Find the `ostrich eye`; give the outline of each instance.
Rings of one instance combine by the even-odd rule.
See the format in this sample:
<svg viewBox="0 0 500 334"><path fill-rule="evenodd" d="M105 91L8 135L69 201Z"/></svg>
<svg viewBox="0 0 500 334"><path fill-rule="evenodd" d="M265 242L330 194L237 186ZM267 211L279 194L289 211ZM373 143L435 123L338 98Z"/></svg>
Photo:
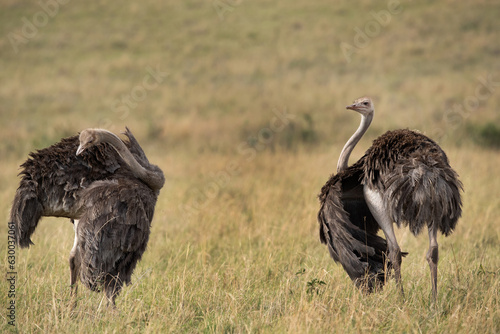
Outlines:
<svg viewBox="0 0 500 334"><path fill-rule="evenodd" d="M363 105L367 106L368 104L368 102L364 102Z"/></svg>

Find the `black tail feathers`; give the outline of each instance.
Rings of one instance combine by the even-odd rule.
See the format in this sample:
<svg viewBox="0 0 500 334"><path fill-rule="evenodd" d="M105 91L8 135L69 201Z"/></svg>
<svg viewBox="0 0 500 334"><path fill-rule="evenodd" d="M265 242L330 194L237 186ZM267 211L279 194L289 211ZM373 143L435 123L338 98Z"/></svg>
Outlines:
<svg viewBox="0 0 500 334"><path fill-rule="evenodd" d="M22 248L26 248L33 244L30 238L37 226L43 212L43 207L36 195L30 188L22 186L18 188L11 210L9 224L14 224L16 243Z"/></svg>

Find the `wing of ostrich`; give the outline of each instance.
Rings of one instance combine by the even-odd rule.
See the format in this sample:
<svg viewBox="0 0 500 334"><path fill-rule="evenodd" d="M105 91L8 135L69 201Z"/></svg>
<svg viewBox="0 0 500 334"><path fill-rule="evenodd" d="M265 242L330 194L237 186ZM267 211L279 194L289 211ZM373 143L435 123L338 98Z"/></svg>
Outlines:
<svg viewBox="0 0 500 334"><path fill-rule="evenodd" d="M78 225L76 254L77 262L81 264L79 270L81 282L92 290L104 289L109 300L114 304L114 299L120 291L123 284L129 284L133 270L145 251L149 237L151 223L157 198L153 191L140 181L123 178L119 178L111 181L96 181L82 196L84 211Z"/></svg>
<svg viewBox="0 0 500 334"><path fill-rule="evenodd" d="M75 152L79 145L78 135L63 139L49 147L30 153L28 158L21 166L20 176L21 180L14 199L10 214L10 221L16 225L16 238L20 248L29 247L32 243L30 238L42 216L50 216L76 218L77 212L76 204L79 198L80 191L96 180L105 179L118 172L123 161L110 145L104 144L93 147L89 153L76 157Z"/></svg>
<svg viewBox="0 0 500 334"><path fill-rule="evenodd" d="M370 184L372 188L383 189L384 201L392 218L399 226L408 225L411 232L415 235L419 234L423 227L430 226L435 224L443 234L449 235L454 229L462 211L462 204L460 192L463 188L457 174L450 166L446 154L433 140L419 133L402 129L388 132L375 140L372 146L366 153L365 168L365 183ZM392 150L386 150L388 146Z"/></svg>
<svg viewBox="0 0 500 334"><path fill-rule="evenodd" d="M337 262L341 264L352 280L359 286L366 286L370 291L377 286L383 284L385 280L385 254L387 250L386 240L376 235L379 227L369 210L364 199L361 182L363 178L363 157L356 164L337 174L332 176L324 186L319 196L321 207L317 217L320 227L320 239L322 243L327 244L331 257Z"/></svg>

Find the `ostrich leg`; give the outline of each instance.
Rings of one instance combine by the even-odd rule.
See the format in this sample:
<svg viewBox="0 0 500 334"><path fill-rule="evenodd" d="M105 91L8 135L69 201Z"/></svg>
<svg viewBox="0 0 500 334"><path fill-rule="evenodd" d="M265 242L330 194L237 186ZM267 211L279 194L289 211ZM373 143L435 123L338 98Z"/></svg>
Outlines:
<svg viewBox="0 0 500 334"><path fill-rule="evenodd" d="M393 222L385 207L381 193L376 190L372 189L364 185L363 190L365 199L369 209L376 221L383 231L387 241L389 250L389 258L394 268L396 283L400 288L404 300L404 292L401 280L401 270L402 256L401 251L394 233Z"/></svg>
<svg viewBox="0 0 500 334"><path fill-rule="evenodd" d="M119 282L118 281L119 277L115 277L107 283L104 289L105 289L105 293L108 301L108 306L112 308L112 309L116 309L116 307L115 300L120 291L121 287Z"/></svg>
<svg viewBox="0 0 500 334"><path fill-rule="evenodd" d="M78 239L77 230L79 220L72 220L73 224L74 224L75 238L73 247L70 253L69 263L70 267L70 276L71 296L73 300L73 306L77 305L76 304L77 288L77 279L79 271L80 262L79 254L77 254L77 243Z"/></svg>
<svg viewBox="0 0 500 334"><path fill-rule="evenodd" d="M429 237L429 249L427 253L427 260L429 264L430 268L432 285L432 290L433 300L435 303L437 296L437 277L438 257L437 228L433 223L428 229Z"/></svg>

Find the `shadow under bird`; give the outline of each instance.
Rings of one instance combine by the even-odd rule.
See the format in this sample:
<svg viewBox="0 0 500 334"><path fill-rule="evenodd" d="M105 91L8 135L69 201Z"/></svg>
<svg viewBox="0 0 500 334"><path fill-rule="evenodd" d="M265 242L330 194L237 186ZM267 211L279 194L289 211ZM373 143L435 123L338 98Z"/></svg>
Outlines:
<svg viewBox="0 0 500 334"><path fill-rule="evenodd" d="M130 283L132 272L145 251L149 237L151 224L158 195L164 184L164 175L159 167L150 164L144 152L128 128L124 133L128 140L123 141L111 132L101 129L86 129L77 136L65 138L50 147L30 153L28 160L21 165L21 180L14 199L9 221L15 224L17 244L22 248L26 248L33 244L30 238L36 228L41 217L45 216L64 217L70 218L74 222L75 238L74 245L70 253L70 263L72 295L76 296L76 287L78 276L83 284L93 291L104 290L109 303L115 306L115 299L124 284Z"/></svg>
<svg viewBox="0 0 500 334"><path fill-rule="evenodd" d="M361 97L345 108L361 113L361 123L357 130L345 145L339 157L336 174L332 176L322 188L319 197L321 206L318 215L320 238L321 242L327 245L332 258L341 264L352 280L359 286L365 287L370 291L384 284L389 270L394 268L395 278L404 296L401 278L402 253L395 237L393 224L407 226L414 235L419 234L423 227L427 226L430 246L426 256L430 267L433 301L437 296L437 278L438 254L437 231L447 236L453 231L462 212L461 192L463 188L457 174L450 166L447 156L437 143L424 135L410 130L401 130L389 131L374 140L373 144L355 164L348 166L349 156L370 125L374 115L374 105L369 97ZM378 229L382 229L386 239L377 236Z"/></svg>

